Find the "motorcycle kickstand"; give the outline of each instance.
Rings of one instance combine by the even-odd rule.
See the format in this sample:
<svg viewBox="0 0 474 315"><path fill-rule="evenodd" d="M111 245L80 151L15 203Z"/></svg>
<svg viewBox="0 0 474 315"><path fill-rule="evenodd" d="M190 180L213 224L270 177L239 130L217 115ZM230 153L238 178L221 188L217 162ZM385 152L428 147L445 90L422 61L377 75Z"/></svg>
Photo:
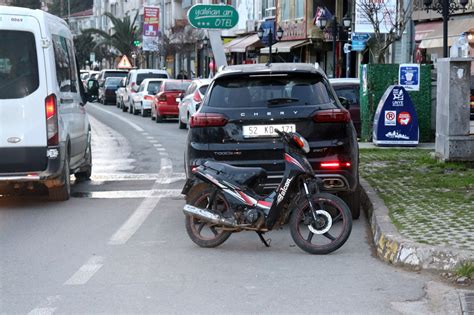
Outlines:
<svg viewBox="0 0 474 315"><path fill-rule="evenodd" d="M266 247L270 247L271 239L265 240L264 236L263 238L263 233L261 232L256 232L258 235L261 241Z"/></svg>

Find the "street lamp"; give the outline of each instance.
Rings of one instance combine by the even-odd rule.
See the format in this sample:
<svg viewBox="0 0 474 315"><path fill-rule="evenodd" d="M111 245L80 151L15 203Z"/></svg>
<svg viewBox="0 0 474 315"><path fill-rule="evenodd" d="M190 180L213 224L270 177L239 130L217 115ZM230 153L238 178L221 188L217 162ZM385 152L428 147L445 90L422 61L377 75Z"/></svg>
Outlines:
<svg viewBox="0 0 474 315"><path fill-rule="evenodd" d="M205 36L202 41L204 49L204 54L205 52L204 59L204 74L207 79L208 76L208 70L207 72L208 66L208 48L209 40L207 36Z"/></svg>
<svg viewBox="0 0 474 315"><path fill-rule="evenodd" d="M273 39L274 35L271 28L268 28L268 34L265 35L265 32L261 25L257 32L257 34L260 40L261 40L266 36L268 40L269 48L269 62L266 64L268 65L272 63L272 51ZM280 41L283 36L283 31L279 25L276 34L276 42Z"/></svg>
<svg viewBox="0 0 474 315"><path fill-rule="evenodd" d="M459 10L465 10L469 0L459 0L460 7L457 2L458 1L452 0L437 0L434 5L432 0L422 0L427 13L431 10L433 10L442 15L443 21L443 56L444 58L448 57L448 22L450 15L454 13Z"/></svg>
<svg viewBox="0 0 474 315"><path fill-rule="evenodd" d="M333 78L337 77L336 76L336 44L338 32L341 27L341 26L338 22L336 16L334 15L332 19L332 43L333 49L332 47L333 53ZM328 22L327 18L323 16L322 16L317 20L316 24L320 29L324 31L324 30L327 26ZM348 30L351 26L351 18L347 15L343 17L342 22L342 26L344 30Z"/></svg>

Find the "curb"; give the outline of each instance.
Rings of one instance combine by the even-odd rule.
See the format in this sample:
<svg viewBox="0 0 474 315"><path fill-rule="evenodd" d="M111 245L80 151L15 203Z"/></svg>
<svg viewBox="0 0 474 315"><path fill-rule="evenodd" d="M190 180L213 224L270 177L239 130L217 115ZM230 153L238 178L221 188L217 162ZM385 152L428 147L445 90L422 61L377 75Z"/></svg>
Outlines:
<svg viewBox="0 0 474 315"><path fill-rule="evenodd" d="M395 265L421 269L445 271L452 270L460 264L469 261L474 261L474 253L466 250L460 250L439 246L433 246L415 242L405 237L397 231L396 227L392 223L388 213L388 209L372 187L364 179L360 178L361 190L361 205L367 212L372 233L372 237L376 250L377 256L384 261Z"/></svg>

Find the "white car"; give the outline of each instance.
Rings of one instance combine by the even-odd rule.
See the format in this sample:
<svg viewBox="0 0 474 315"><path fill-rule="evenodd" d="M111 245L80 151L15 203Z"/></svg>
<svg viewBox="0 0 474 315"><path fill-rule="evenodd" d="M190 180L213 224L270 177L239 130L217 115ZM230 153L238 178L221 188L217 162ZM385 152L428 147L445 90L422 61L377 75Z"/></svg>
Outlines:
<svg viewBox="0 0 474 315"><path fill-rule="evenodd" d="M0 195L13 189L22 188L33 189L43 185L48 188L50 200L57 201L67 200L70 196L70 175L74 174L77 179L90 179L92 168L91 139L91 129L85 109L86 100L74 54L73 37L65 21L44 11L0 5L0 60L3 66L0 71Z"/></svg>
<svg viewBox="0 0 474 315"><path fill-rule="evenodd" d="M170 78L166 70L152 69L132 69L128 74L127 79L125 83L125 93L123 98L123 102L124 106L122 109L124 112L128 110L129 112L134 114L138 114L138 110L134 109L134 104L132 96L138 91L140 85L144 79L151 78L160 78L165 79Z"/></svg>
<svg viewBox="0 0 474 315"><path fill-rule="evenodd" d="M195 113L200 105L209 85L212 80L210 79L195 79L187 89L179 103L178 107L179 113L178 120L180 129L186 129L189 122L189 118Z"/></svg>
<svg viewBox="0 0 474 315"><path fill-rule="evenodd" d="M122 108L123 104L123 98L125 91L125 84L126 78L122 78L122 79L119 84L119 87L116 92L116 105L118 108Z"/></svg>
<svg viewBox="0 0 474 315"><path fill-rule="evenodd" d="M135 111L140 113L142 117L146 117L151 113L151 109L153 102L154 97L160 89L163 79L144 79L140 85L138 91L132 96L133 102L133 107Z"/></svg>

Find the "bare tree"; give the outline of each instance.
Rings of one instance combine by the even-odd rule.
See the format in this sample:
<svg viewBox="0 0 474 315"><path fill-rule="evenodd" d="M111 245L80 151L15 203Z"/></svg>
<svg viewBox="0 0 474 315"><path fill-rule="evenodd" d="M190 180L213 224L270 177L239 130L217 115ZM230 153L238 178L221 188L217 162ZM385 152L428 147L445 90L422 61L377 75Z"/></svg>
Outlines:
<svg viewBox="0 0 474 315"><path fill-rule="evenodd" d="M382 0L356 0L356 9L362 18L367 20L373 26L373 33L368 43L368 47L375 63L385 63L385 58L386 52L392 43L400 39L408 24L411 20L411 17L413 10L412 0L408 0L406 6L403 0L396 1L398 4L394 11L393 8L387 7L386 2Z"/></svg>

